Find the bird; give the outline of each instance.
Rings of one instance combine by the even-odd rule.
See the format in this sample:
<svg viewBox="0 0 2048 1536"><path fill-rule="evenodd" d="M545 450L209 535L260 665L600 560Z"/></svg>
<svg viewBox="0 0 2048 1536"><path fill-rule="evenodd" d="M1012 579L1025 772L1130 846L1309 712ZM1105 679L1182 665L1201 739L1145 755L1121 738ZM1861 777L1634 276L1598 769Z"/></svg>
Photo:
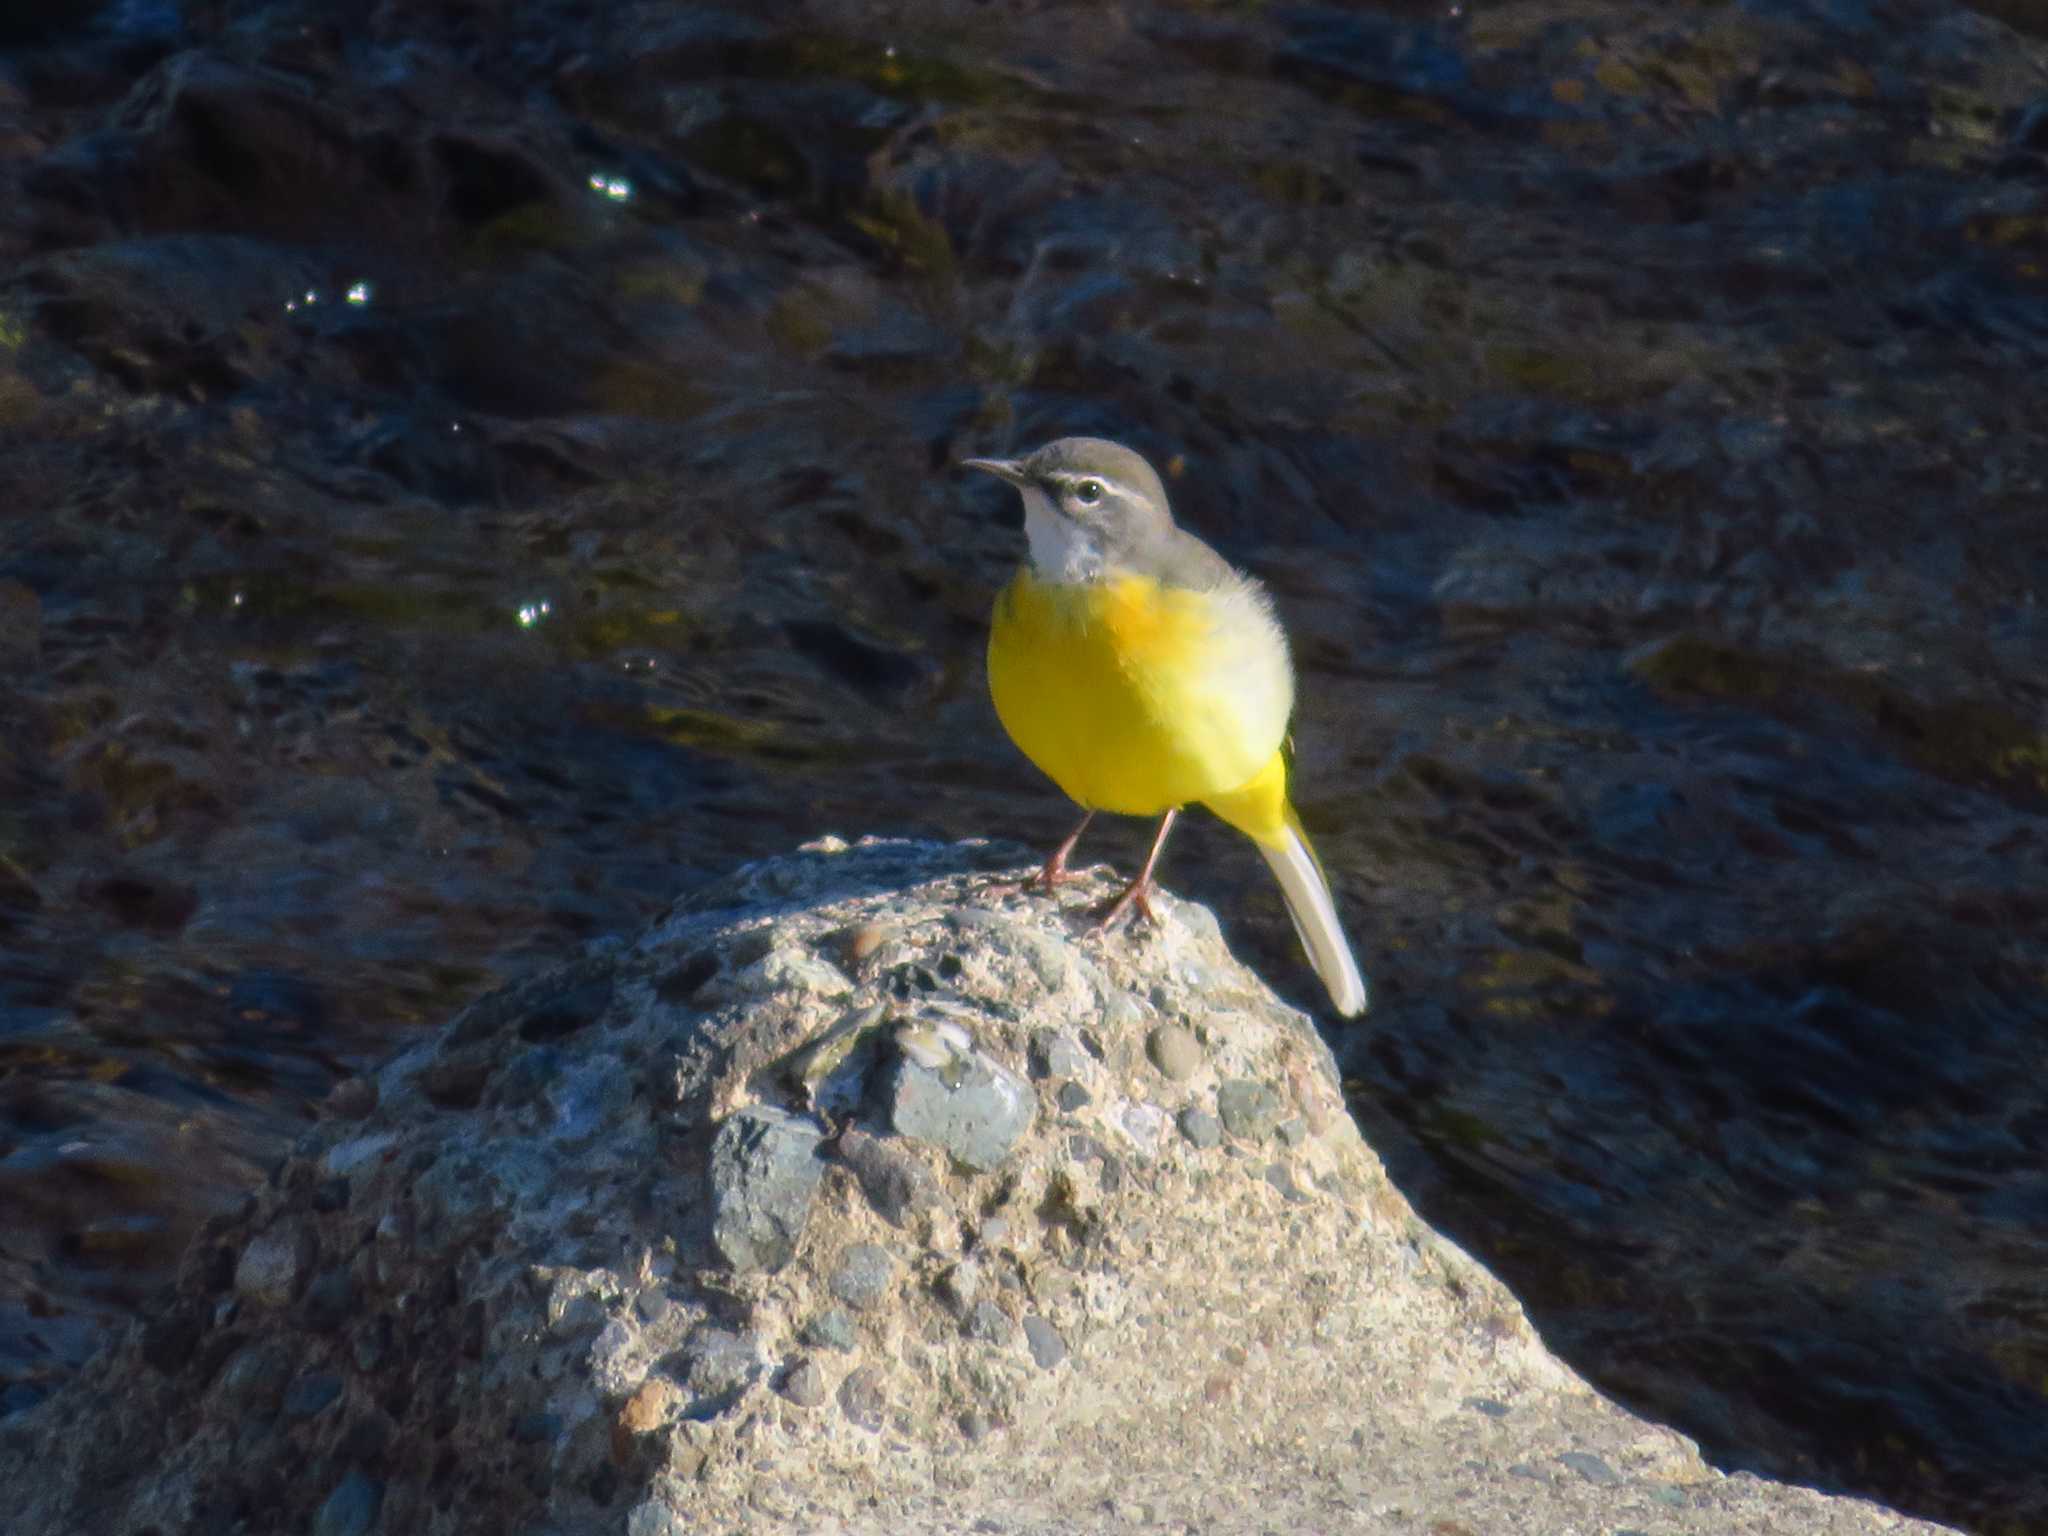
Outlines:
<svg viewBox="0 0 2048 1536"><path fill-rule="evenodd" d="M1275 875L1302 946L1340 1015L1355 1016L1368 1007L1368 990L1339 919L1330 885L1289 797L1286 745L1295 682L1286 638L1265 588L1174 521L1163 482L1147 460L1129 447L1101 438L1067 436L1014 459L968 458L961 465L1008 481L1022 496L1028 554L994 605L987 655L988 683L998 718L1017 748L1083 810L1082 819L1034 878L1051 892L1067 877L1067 859L1097 812L1161 818L1139 876L1101 914L1104 928L1135 911L1152 920L1149 890L1165 841L1182 807L1197 802L1251 839Z"/></svg>

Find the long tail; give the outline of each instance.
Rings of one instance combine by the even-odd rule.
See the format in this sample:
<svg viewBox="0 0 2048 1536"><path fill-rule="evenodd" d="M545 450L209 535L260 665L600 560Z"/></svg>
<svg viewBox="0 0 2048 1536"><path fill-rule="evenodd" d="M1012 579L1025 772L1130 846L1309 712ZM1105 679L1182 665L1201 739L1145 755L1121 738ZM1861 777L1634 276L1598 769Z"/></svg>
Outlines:
<svg viewBox="0 0 2048 1536"><path fill-rule="evenodd" d="M1339 1013L1349 1018L1363 1012L1369 1004L1369 991L1338 919L1328 881L1286 794L1286 764L1277 751L1264 769L1242 788L1204 802L1214 813L1253 839L1277 878L1298 937Z"/></svg>
<svg viewBox="0 0 2048 1536"><path fill-rule="evenodd" d="M1362 1013L1369 1004L1369 992L1336 914L1332 893L1317 858L1290 809L1283 839L1257 845L1278 880L1294 927L1314 969L1323 981L1339 1014L1349 1017Z"/></svg>

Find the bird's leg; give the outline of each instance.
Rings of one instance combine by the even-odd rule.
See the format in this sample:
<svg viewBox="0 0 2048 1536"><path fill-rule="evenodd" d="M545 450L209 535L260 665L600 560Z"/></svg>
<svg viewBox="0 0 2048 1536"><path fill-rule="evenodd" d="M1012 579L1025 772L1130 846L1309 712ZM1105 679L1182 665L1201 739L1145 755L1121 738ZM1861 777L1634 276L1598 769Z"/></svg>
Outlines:
<svg viewBox="0 0 2048 1536"><path fill-rule="evenodd" d="M1052 853L1037 878L1050 895L1068 877L1067 860L1096 813L1090 808L1075 828Z"/></svg>
<svg viewBox="0 0 2048 1536"><path fill-rule="evenodd" d="M1154 922L1158 920L1149 900L1149 891L1155 867L1179 808L1174 806L1165 812L1147 858L1139 874L1123 892L1100 913L1097 927L1105 930L1120 920L1132 907L1148 921Z"/></svg>
<svg viewBox="0 0 2048 1536"><path fill-rule="evenodd" d="M1050 895L1070 877L1067 861L1081 836L1092 821L1095 813L1092 809L1086 812L1080 822L1053 852L1040 870L1020 882L1001 882L989 888L992 895L1010 895L1041 887Z"/></svg>

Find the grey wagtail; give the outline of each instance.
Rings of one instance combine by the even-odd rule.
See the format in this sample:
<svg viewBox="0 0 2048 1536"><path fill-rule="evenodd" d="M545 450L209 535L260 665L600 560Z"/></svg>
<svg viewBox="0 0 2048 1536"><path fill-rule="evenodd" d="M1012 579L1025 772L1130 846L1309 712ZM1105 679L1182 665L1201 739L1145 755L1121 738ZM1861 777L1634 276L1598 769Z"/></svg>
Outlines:
<svg viewBox="0 0 2048 1536"><path fill-rule="evenodd" d="M1082 821L1050 857L1039 878L1051 890L1066 876L1066 859L1097 811L1162 818L1143 869L1103 918L1105 926L1132 907L1151 918L1148 889L1166 837L1182 805L1197 801L1253 840L1276 876L1301 943L1341 1015L1364 1011L1369 995L1337 916L1330 888L1288 797L1284 742L1293 701L1293 677L1286 640L1263 588L1173 521L1163 483L1145 459L1118 443L1067 437L1020 458L963 461L1013 484L1023 496L1029 557L996 601L988 651L988 678L998 716L1015 745L1085 811Z"/></svg>

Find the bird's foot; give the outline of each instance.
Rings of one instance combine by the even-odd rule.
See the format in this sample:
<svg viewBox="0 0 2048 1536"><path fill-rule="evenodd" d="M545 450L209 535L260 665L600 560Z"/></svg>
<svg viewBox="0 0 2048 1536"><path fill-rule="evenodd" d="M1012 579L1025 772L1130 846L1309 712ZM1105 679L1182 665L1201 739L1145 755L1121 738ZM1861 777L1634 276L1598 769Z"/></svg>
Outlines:
<svg viewBox="0 0 2048 1536"><path fill-rule="evenodd" d="M1051 896L1055 894L1061 885L1076 877L1066 866L1064 860L1055 854L1043 867L1020 880L1003 879L991 883L987 889L990 896L1000 897L1038 892Z"/></svg>
<svg viewBox="0 0 2048 1536"><path fill-rule="evenodd" d="M1036 888L1048 895L1056 894L1058 887L1073 877L1067 866L1067 861L1082 833L1093 819L1094 811L1089 811L1076 828L1053 852L1039 871L1021 881L1004 881L991 886L990 894L1001 896L1024 893Z"/></svg>
<svg viewBox="0 0 2048 1536"><path fill-rule="evenodd" d="M1161 921L1151 901L1152 881L1146 876L1142 876L1130 883L1122 893L1096 911L1096 930L1103 933L1129 918L1133 912L1149 923L1157 924Z"/></svg>

